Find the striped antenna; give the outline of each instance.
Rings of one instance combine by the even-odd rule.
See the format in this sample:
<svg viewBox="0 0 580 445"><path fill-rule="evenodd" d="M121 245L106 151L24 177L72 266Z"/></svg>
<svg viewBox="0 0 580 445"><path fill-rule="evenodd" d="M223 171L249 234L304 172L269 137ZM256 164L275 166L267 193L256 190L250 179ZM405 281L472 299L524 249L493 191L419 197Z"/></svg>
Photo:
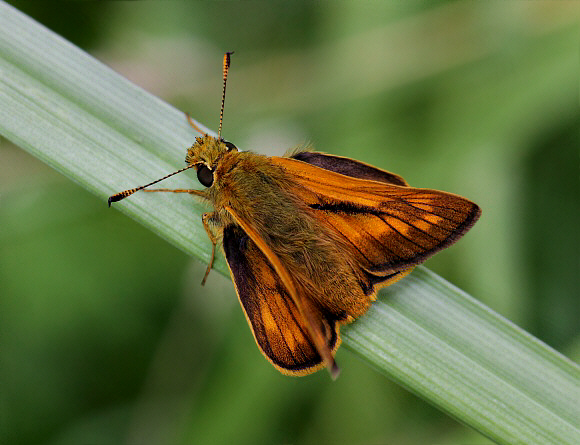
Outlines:
<svg viewBox="0 0 580 445"><path fill-rule="evenodd" d="M223 59L223 87L221 105L220 118L219 122L218 135L218 139L221 139L221 134L223 117L225 100L226 87L227 77L230 65L230 56L235 52L226 52Z"/></svg>
<svg viewBox="0 0 580 445"><path fill-rule="evenodd" d="M177 174L195 166L195 164L191 164L185 167L147 184L139 187L123 191L113 195L108 198L108 204L110 208L112 202L117 202L137 192ZM230 65L230 57L233 52L226 52L223 61L223 88L222 95L220 116L218 134L218 139L221 139L221 133L225 100L226 86L227 77ZM190 125L199 132L202 133L201 129L197 126L188 114L186 113Z"/></svg>
<svg viewBox="0 0 580 445"><path fill-rule="evenodd" d="M133 194L138 191L142 190L148 187L164 180L174 175L182 172L186 170L195 166L195 164L191 164L178 170L163 177L159 179L142 186L135 188L123 191L109 197L108 200L108 206L110 207L112 202L117 202Z"/></svg>

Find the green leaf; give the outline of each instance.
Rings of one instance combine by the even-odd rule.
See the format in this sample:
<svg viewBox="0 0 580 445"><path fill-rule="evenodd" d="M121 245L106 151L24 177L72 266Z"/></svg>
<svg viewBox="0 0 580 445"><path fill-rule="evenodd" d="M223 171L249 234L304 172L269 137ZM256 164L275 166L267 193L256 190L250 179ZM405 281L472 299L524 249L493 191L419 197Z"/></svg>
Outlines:
<svg viewBox="0 0 580 445"><path fill-rule="evenodd" d="M412 275L383 291L367 315L344 329L344 344L365 359L380 371L459 420L499 443L580 444L580 398L578 366L423 267L419 267ZM7 138L102 198L105 210L108 196L121 190L145 183L183 166L185 149L196 135L187 124L184 114L132 84L93 58L4 3L0 3L0 132ZM200 220L201 205L162 194L138 194L114 206L204 263L209 259L210 245ZM186 187L195 182L183 174L172 179L171 186ZM227 275L227 267L221 255L215 267Z"/></svg>
<svg viewBox="0 0 580 445"><path fill-rule="evenodd" d="M499 443L546 444L571 444L579 441L579 371L578 366L424 267L418 267L411 275L382 291L379 299L361 321L344 329L343 337L346 344L388 376L435 405Z"/></svg>

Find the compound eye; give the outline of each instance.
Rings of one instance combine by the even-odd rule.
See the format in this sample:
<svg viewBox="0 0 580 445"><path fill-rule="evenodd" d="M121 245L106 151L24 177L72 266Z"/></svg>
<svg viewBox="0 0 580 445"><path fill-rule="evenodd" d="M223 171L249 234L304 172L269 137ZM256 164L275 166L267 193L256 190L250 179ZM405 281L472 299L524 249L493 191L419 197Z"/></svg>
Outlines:
<svg viewBox="0 0 580 445"><path fill-rule="evenodd" d="M198 167L197 172L197 176L199 181L202 185L206 187L210 187L212 184L214 179L213 175L213 171L208 168L207 166L202 164Z"/></svg>
<svg viewBox="0 0 580 445"><path fill-rule="evenodd" d="M228 141L224 140L222 140L224 144L225 144L229 151L230 150L236 150L237 152L237 147L232 143Z"/></svg>

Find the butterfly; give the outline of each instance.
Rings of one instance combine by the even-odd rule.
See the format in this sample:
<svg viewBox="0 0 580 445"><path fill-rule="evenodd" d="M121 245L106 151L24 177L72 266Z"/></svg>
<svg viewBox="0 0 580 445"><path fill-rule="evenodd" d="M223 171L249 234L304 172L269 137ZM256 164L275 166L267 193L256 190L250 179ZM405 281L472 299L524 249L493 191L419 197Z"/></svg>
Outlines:
<svg viewBox="0 0 580 445"><path fill-rule="evenodd" d="M275 368L285 374L298 376L306 375L326 367L334 379L340 371L333 357L341 343L339 328L363 315L375 299L378 290L406 276L415 266L456 241L470 229L480 216L481 210L476 204L458 195L424 188L413 188L400 176L352 159L313 151L298 151L287 157L269 157L241 150L221 137L226 85L231 53L225 53L223 67L223 90L218 137L203 133L186 152L186 167L146 185L109 196L108 204L121 200L138 191L186 193L200 198L213 206L213 211L202 215L202 221L212 245L212 254L203 283L212 267L217 244L221 243L238 297L259 349ZM203 189L145 189L152 185L189 168L195 168ZM191 125L202 132L188 116Z"/></svg>

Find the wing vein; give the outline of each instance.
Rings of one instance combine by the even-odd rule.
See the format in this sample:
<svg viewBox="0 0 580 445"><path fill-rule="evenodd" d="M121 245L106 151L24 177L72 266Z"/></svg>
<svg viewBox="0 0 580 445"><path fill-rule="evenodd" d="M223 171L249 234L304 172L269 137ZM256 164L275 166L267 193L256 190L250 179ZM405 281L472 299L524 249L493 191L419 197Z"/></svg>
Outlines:
<svg viewBox="0 0 580 445"><path fill-rule="evenodd" d="M397 233L406 240L412 244L416 245L418 247L424 251L426 251L430 249L426 248L420 244L411 239L404 234L402 233L391 224L383 218L378 213L377 217L386 224L395 232ZM405 224L410 225L404 221L403 221L398 218L395 218ZM390 216L392 215L387 215Z"/></svg>
<svg viewBox="0 0 580 445"><path fill-rule="evenodd" d="M312 342L309 333L305 332L298 320L296 318L286 298L282 298L283 303L286 307L287 310L295 324L299 329L304 339L306 339L313 351L317 350L315 346ZM296 336L293 331L291 331L294 338L299 348L305 359L309 355L303 350L302 345L300 341ZM277 292L282 295L281 291ZM295 356L292 352L292 356L295 357Z"/></svg>
<svg viewBox="0 0 580 445"><path fill-rule="evenodd" d="M426 231L415 225L414 225L412 221L407 221L403 220L394 213L384 212L380 213L387 215L396 219L404 223L432 239L436 241L437 243L440 242L440 239L436 237L427 231ZM432 226L437 227L443 229L442 227L432 223L422 218L417 218L428 223ZM453 232L449 230L444 231L451 233Z"/></svg>

